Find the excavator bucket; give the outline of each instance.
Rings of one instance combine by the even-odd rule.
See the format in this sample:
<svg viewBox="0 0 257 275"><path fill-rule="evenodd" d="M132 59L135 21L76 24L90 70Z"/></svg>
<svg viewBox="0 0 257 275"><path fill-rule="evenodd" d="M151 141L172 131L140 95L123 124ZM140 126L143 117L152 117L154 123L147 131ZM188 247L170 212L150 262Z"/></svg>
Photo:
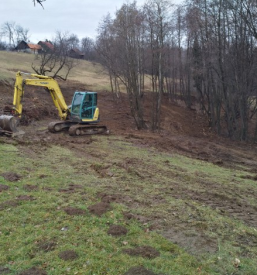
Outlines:
<svg viewBox="0 0 257 275"><path fill-rule="evenodd" d="M6 131L16 133L14 132L18 132L17 125L18 127L18 119L16 117L9 115L0 115L0 128L1 128Z"/></svg>

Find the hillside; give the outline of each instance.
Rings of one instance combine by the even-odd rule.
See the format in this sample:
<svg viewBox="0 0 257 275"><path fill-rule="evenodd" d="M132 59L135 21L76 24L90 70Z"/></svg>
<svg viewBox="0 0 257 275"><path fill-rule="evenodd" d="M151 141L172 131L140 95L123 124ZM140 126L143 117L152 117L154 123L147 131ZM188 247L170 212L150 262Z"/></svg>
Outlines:
<svg viewBox="0 0 257 275"><path fill-rule="evenodd" d="M71 73L69 77L70 81L77 81L85 85L89 90L92 86L96 90L109 90L109 78L107 74L105 75L103 68L99 64L95 64L84 60L76 60L77 65ZM0 80L10 80L15 78L15 73L18 71L33 73L36 73L31 69L31 64L37 64L36 55L18 52L12 52L0 51Z"/></svg>
<svg viewBox="0 0 257 275"><path fill-rule="evenodd" d="M163 101L161 132L137 131L129 111L125 93L118 99L105 90L108 86L107 77L97 70L98 66L83 61L70 81L60 83L65 98L70 101L75 90L85 89L97 90L102 121L110 130L110 135L87 137L71 137L66 133L52 134L47 131L47 124L58 117L48 93L41 89L29 87L24 98L24 116L21 127L26 134L14 138L0 137L0 221L0 274L89 274L109 275L234 274L257 274L257 204L256 200L257 190L256 182L257 149L254 144L237 143L218 137L208 129L206 119L195 111L186 109L177 102ZM28 71L27 54L18 60L17 54L9 53L6 59L0 53L0 75L2 80L0 88L0 111L12 102L12 79L22 63L22 70ZM150 95L145 95L146 114L150 117Z"/></svg>

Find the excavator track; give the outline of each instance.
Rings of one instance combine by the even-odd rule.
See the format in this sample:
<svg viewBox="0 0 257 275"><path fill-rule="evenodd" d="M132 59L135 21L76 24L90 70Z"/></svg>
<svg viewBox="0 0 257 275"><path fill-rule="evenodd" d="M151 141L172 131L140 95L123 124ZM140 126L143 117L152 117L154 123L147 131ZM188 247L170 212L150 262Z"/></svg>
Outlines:
<svg viewBox="0 0 257 275"><path fill-rule="evenodd" d="M101 134L109 134L109 131L106 126L102 125L95 125L81 124L77 124L72 126L69 128L69 135L74 136L90 135Z"/></svg>
<svg viewBox="0 0 257 275"><path fill-rule="evenodd" d="M71 126L75 124L76 125L77 123L76 122L68 121L57 121L49 123L48 128L48 129L51 133L55 133L60 132L64 130L68 130Z"/></svg>

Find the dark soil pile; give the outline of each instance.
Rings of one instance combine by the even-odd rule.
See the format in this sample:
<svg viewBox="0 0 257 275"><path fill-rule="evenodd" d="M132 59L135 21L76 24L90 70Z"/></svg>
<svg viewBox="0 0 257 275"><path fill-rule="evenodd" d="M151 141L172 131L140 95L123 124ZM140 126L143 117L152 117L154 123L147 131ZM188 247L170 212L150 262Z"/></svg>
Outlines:
<svg viewBox="0 0 257 275"><path fill-rule="evenodd" d="M15 207L19 205L19 202L15 200L10 200L6 201L0 204L0 210L7 209L5 208Z"/></svg>
<svg viewBox="0 0 257 275"><path fill-rule="evenodd" d="M105 194L99 193L98 196L99 198L100 196L101 202L108 203L117 202L121 202L121 194L120 196L116 194L114 195Z"/></svg>
<svg viewBox="0 0 257 275"><path fill-rule="evenodd" d="M68 208L64 208L65 213L72 216L78 215L82 215L86 214L86 211L82 209L70 207L66 207Z"/></svg>
<svg viewBox="0 0 257 275"><path fill-rule="evenodd" d="M15 198L19 201L32 201L36 199L32 196L28 195L20 195Z"/></svg>
<svg viewBox="0 0 257 275"><path fill-rule="evenodd" d="M44 241L40 241L37 245L38 250L41 250L45 252L53 251L55 249L56 245L57 245L55 241L48 241L42 240Z"/></svg>
<svg viewBox="0 0 257 275"><path fill-rule="evenodd" d="M64 193L68 193L68 194L77 192L79 190L83 189L83 186L82 185L74 184L69 184L68 187L59 189L59 192Z"/></svg>
<svg viewBox="0 0 257 275"><path fill-rule="evenodd" d="M101 202L99 203L98 203L94 205L89 206L88 209L90 213L98 216L101 216L112 209L111 205L109 203Z"/></svg>
<svg viewBox="0 0 257 275"><path fill-rule="evenodd" d="M27 184L23 186L24 190L29 191L27 192L38 190L38 186L36 185L31 185Z"/></svg>
<svg viewBox="0 0 257 275"><path fill-rule="evenodd" d="M0 192L5 191L9 189L9 186L1 184L0 185Z"/></svg>
<svg viewBox="0 0 257 275"><path fill-rule="evenodd" d="M16 173L8 172L4 173L2 173L1 176L5 178L4 179L11 182L15 182L21 179L21 176Z"/></svg>
<svg viewBox="0 0 257 275"><path fill-rule="evenodd" d="M124 226L118 225L112 225L109 227L108 234L114 236L114 237L118 237L124 235L126 235L128 231Z"/></svg>
<svg viewBox="0 0 257 275"><path fill-rule="evenodd" d="M58 256L60 256L58 257L65 261L76 260L74 259L78 258L78 254L75 251L71 250L65 250L67 251L60 252Z"/></svg>

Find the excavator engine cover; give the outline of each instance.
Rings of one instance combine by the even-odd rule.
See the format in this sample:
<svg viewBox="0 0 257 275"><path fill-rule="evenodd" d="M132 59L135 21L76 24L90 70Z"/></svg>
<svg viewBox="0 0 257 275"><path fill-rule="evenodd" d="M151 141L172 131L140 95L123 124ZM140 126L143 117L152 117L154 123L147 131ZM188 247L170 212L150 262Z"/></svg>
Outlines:
<svg viewBox="0 0 257 275"><path fill-rule="evenodd" d="M18 119L16 117L9 115L0 115L0 128L2 128L4 130L12 132L16 132L19 130L17 129L18 123Z"/></svg>

